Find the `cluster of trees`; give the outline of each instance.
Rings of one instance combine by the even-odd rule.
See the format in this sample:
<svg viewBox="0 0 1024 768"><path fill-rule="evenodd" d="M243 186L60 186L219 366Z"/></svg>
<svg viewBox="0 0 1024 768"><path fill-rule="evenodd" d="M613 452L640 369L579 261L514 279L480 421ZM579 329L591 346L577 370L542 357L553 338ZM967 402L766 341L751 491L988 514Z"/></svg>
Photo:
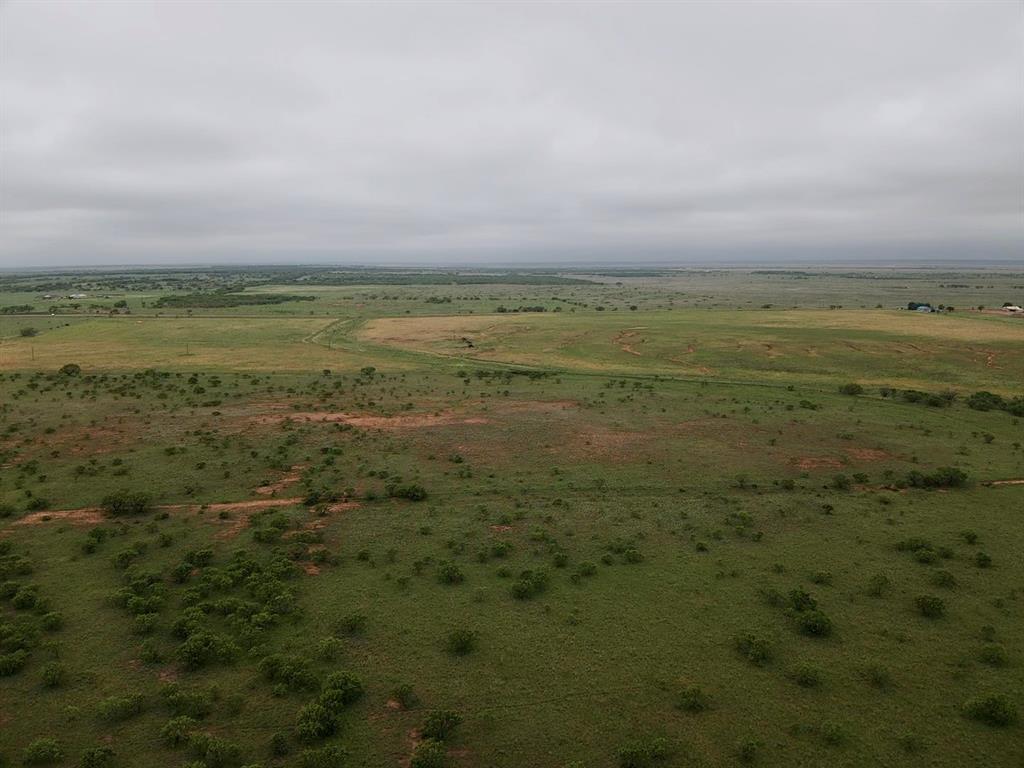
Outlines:
<svg viewBox="0 0 1024 768"><path fill-rule="evenodd" d="M242 306L253 306L274 305L298 301L314 301L316 296L284 294L235 293L219 292L197 293L163 296L154 303L154 307L161 308L228 308Z"/></svg>

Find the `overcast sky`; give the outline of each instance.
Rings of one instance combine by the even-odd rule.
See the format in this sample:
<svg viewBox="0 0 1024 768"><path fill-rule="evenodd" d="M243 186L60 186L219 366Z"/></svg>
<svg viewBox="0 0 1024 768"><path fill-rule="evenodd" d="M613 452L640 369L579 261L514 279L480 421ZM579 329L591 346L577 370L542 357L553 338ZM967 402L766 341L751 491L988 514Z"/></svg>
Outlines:
<svg viewBox="0 0 1024 768"><path fill-rule="evenodd" d="M0 0L0 267L132 263L263 262L445 263L771 259L1023 258L1024 252L1024 2L765 3L462 3L24 2Z"/></svg>

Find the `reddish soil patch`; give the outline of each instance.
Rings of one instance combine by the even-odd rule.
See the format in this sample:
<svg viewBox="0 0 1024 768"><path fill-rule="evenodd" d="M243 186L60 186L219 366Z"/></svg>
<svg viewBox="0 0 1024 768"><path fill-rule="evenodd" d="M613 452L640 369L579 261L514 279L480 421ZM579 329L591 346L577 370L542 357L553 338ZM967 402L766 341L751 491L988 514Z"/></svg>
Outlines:
<svg viewBox="0 0 1024 768"><path fill-rule="evenodd" d="M513 527L510 525L491 525L490 528L491 531L501 533L513 531Z"/></svg>
<svg viewBox="0 0 1024 768"><path fill-rule="evenodd" d="M838 469L844 467L843 462L835 458L821 457L801 457L793 460L794 465L803 470L830 469Z"/></svg>
<svg viewBox="0 0 1024 768"><path fill-rule="evenodd" d="M158 678L161 683L170 683L175 681L178 679L179 675L178 671L172 667L165 667L158 672Z"/></svg>
<svg viewBox="0 0 1024 768"><path fill-rule="evenodd" d="M638 447L648 442L650 435L646 433L598 427L584 430L573 431L548 449L552 453L563 455L569 454L574 456L586 458L608 458L625 459L634 454Z"/></svg>
<svg viewBox="0 0 1024 768"><path fill-rule="evenodd" d="M302 470L307 466L299 464L291 467L288 473L275 482L255 488L255 493L259 495L272 495L293 485L301 479Z"/></svg>
<svg viewBox="0 0 1024 768"><path fill-rule="evenodd" d="M301 566L303 571L310 576L315 576L320 574L321 570L319 566L313 563L303 563Z"/></svg>
<svg viewBox="0 0 1024 768"><path fill-rule="evenodd" d="M641 356L641 353L632 346L632 340L638 336L635 331L625 331L616 335L614 342L619 346L621 350L626 352L635 356ZM643 343L643 339L640 339L640 343Z"/></svg>
<svg viewBox="0 0 1024 768"><path fill-rule="evenodd" d="M400 766L403 768L407 768L411 765L412 757L418 747L423 740L422 734L419 729L413 729L408 733L408 737L410 744L409 756L400 760Z"/></svg>
<svg viewBox="0 0 1024 768"><path fill-rule="evenodd" d="M294 498L264 499L236 502L217 503L205 505L207 511L218 513L222 511L242 513L242 517L229 519L230 526L217 536L229 535L244 527L251 513L269 508L297 505L301 503L302 498ZM67 522L78 525L94 525L108 520L100 507L90 507L77 509L34 512L15 521L12 525L36 525L54 521ZM155 509L175 512L199 512L204 505L194 504L174 504L172 505L160 505Z"/></svg>
<svg viewBox="0 0 1024 768"><path fill-rule="evenodd" d="M79 509L33 512L15 521L12 525L38 525L55 521L68 522L75 525L93 525L101 523L106 519L101 508L97 507Z"/></svg>
<svg viewBox="0 0 1024 768"><path fill-rule="evenodd" d="M892 457L888 452L879 449L859 448L853 448L846 451L849 456L860 461L878 461L888 459Z"/></svg>
<svg viewBox="0 0 1024 768"><path fill-rule="evenodd" d="M287 414L268 415L256 417L254 421L260 424L271 424L289 421L329 423L344 423L358 428L375 429L412 429L457 424L485 424L488 420L482 417L469 417L458 415L450 410L432 414L403 414L392 416L385 416L336 412L295 412Z"/></svg>
<svg viewBox="0 0 1024 768"><path fill-rule="evenodd" d="M394 699L388 699L385 704L385 709L392 711L399 711L403 709L402 704L398 701Z"/></svg>
<svg viewBox="0 0 1024 768"><path fill-rule="evenodd" d="M579 402L572 400L561 400L541 401L526 400L501 403L496 409L503 414L517 414L521 413L534 414L559 414L579 407Z"/></svg>

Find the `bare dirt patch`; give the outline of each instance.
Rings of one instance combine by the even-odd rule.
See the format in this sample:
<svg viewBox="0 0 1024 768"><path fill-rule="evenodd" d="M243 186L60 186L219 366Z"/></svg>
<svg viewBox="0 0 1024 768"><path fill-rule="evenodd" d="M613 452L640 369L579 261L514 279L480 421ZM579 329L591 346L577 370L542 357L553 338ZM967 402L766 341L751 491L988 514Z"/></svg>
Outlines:
<svg viewBox="0 0 1024 768"><path fill-rule="evenodd" d="M635 356L642 356L640 352L635 349L632 345L638 334L634 331L623 331L616 335L614 341L619 347L623 351ZM639 339L639 343L643 343L643 339Z"/></svg>
<svg viewBox="0 0 1024 768"><path fill-rule="evenodd" d="M1001 480L991 481L985 484L991 486L1019 485L1024 485L1024 479L1011 479L1007 480Z"/></svg>
<svg viewBox="0 0 1024 768"><path fill-rule="evenodd" d="M497 524L489 526L489 527L492 532L500 533L509 532L513 530L513 526L509 525L501 525Z"/></svg>
<svg viewBox="0 0 1024 768"><path fill-rule="evenodd" d="M93 525L101 523L106 519L101 508L97 507L77 509L33 512L15 521L12 525L38 525L54 521L67 522L76 525Z"/></svg>
<svg viewBox="0 0 1024 768"><path fill-rule="evenodd" d="M883 450L866 448L852 448L845 451L849 456L859 461L879 461L892 458L891 454Z"/></svg>
<svg viewBox="0 0 1024 768"><path fill-rule="evenodd" d="M404 414L388 416L339 412L295 412L287 414L274 414L255 417L253 421L259 424L274 424L288 421L318 423L341 423L360 428L393 430L425 428L453 424L486 424L488 419L477 416L467 416L451 411L443 411L431 414Z"/></svg>
<svg viewBox="0 0 1024 768"><path fill-rule="evenodd" d="M298 464L291 467L288 473L275 482L260 486L253 490L259 495L274 495L278 492L284 490L293 485L301 480L302 472L306 467L306 465Z"/></svg>
<svg viewBox="0 0 1024 768"><path fill-rule="evenodd" d="M844 465L840 459L825 457L799 457L791 461L795 466L802 470L833 469L841 469Z"/></svg>

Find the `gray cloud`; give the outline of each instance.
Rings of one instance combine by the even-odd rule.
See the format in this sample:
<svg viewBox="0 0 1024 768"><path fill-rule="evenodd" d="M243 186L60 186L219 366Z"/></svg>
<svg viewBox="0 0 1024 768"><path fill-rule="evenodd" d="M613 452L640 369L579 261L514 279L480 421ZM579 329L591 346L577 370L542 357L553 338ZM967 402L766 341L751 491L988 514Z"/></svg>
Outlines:
<svg viewBox="0 0 1024 768"><path fill-rule="evenodd" d="M615 259L622 261L807 256L818 258L1021 258L1024 242L1024 8L1017 2L872 3L430 4L14 2L0 3L0 265L254 261L462 262Z"/></svg>

